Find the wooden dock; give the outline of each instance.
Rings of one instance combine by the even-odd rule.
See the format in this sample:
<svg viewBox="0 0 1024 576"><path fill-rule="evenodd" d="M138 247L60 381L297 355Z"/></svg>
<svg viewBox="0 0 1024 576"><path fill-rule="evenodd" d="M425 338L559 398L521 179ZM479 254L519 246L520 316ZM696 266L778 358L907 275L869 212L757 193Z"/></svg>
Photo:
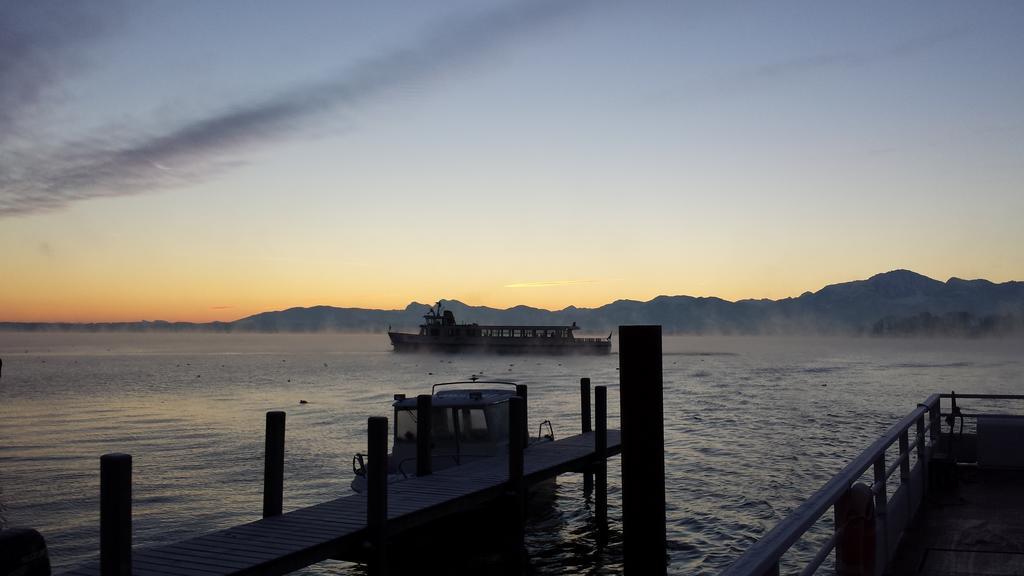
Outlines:
<svg viewBox="0 0 1024 576"><path fill-rule="evenodd" d="M138 575L166 576L183 575L205 576L222 575L274 575L287 573L325 560L360 556L370 535L367 526L367 495L354 493L334 500L168 545L143 548L131 551L131 573ZM503 456L473 462L439 471L427 476L413 477L388 485L386 530L389 537L457 513L474 509L507 496L509 480L508 458ZM587 432L552 442L535 445L523 452L523 482L529 486L567 472L583 470L601 459L596 450L596 432ZM608 429L606 455L610 457L621 452L620 432ZM99 576L102 570L97 561L64 573L70 576Z"/></svg>

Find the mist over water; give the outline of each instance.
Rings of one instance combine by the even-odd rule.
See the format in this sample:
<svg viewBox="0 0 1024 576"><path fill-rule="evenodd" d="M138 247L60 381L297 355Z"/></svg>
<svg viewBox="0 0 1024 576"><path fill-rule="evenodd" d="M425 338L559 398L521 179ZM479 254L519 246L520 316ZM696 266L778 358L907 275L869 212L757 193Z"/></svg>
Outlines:
<svg viewBox="0 0 1024 576"><path fill-rule="evenodd" d="M57 572L96 557L98 550L99 455L112 451L133 454L134 529L136 546L168 543L259 518L261 512L264 412L287 410L285 510L306 506L349 493L352 454L365 450L366 417L390 414L391 395L427 393L430 384L480 374L530 385L530 431L549 418L558 439L579 431L578 381L585 376L609 388L610 427L618 425L618 357L393 354L384 335L140 334L0 334L0 524L38 528L46 538ZM1019 393L1024 374L1017 341L672 337L664 340L667 529L672 573L714 573L724 567L904 414L933 392ZM540 573L592 572L611 573L621 570L619 458L609 465L609 496L612 543L606 551L596 549L590 505L583 497L581 476L560 476L555 506L528 526L527 542L533 568ZM358 572L350 563L327 562L309 569L308 573L343 574ZM788 561L807 555L808 542L799 543ZM809 539L825 534L827 519Z"/></svg>

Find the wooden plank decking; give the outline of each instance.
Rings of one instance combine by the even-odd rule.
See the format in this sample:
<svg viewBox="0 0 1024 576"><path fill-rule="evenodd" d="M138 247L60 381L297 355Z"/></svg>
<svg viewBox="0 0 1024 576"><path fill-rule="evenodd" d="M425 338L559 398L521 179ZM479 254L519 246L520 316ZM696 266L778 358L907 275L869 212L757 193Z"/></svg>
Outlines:
<svg viewBox="0 0 1024 576"><path fill-rule="evenodd" d="M270 575L283 574L324 560L350 555L366 540L366 495L352 494L331 501L164 546L141 548L132 551L132 574L158 576ZM443 470L428 476L408 479L388 485L388 532L393 535L461 511L472 509L503 496L508 478L506 457L497 457ZM594 453L594 433L590 432L535 446L524 452L524 479L527 486L581 467L597 458ZM69 576L99 576L99 565L98 560L64 573ZM621 452L620 431L607 430L608 457Z"/></svg>
<svg viewBox="0 0 1024 576"><path fill-rule="evenodd" d="M1024 490L1024 470L987 470L970 468L951 472L958 476L955 484L944 488L931 495L918 522L907 534L889 570L890 574L917 574L931 576L983 575L996 576L1024 574Z"/></svg>

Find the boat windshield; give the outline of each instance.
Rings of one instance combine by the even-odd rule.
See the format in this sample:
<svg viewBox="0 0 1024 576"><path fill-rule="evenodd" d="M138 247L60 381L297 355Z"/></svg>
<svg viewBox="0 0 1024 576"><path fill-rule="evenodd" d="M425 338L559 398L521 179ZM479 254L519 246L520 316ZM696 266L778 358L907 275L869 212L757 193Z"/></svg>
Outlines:
<svg viewBox="0 0 1024 576"><path fill-rule="evenodd" d="M459 443L478 442L504 442L507 438L507 405L503 403L482 407L468 407L436 408L432 409L432 440L438 444L449 443L458 438ZM395 443L416 443L417 425L416 411L409 409L395 409Z"/></svg>

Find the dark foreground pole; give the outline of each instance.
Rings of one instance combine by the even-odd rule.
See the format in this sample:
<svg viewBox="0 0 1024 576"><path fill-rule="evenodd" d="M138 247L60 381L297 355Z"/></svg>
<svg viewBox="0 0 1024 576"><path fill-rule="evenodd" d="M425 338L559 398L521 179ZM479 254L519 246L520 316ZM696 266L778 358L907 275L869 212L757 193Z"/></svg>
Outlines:
<svg viewBox="0 0 1024 576"><path fill-rule="evenodd" d="M591 420L591 382L590 378L583 377L580 381L581 423L581 431L585 434L592 431ZM584 498L588 500L593 491L593 484L594 478L589 466L584 471Z"/></svg>
<svg viewBox="0 0 1024 576"><path fill-rule="evenodd" d="M595 419L596 423L595 442L595 453L599 459L594 466L596 481L595 505L599 539L601 544L605 543L607 536L607 386L596 386L595 391Z"/></svg>
<svg viewBox="0 0 1024 576"><path fill-rule="evenodd" d="M528 422L528 410L527 406L528 396L528 389L526 384L516 384L516 395L522 399L521 409L523 418L523 436L524 442L523 447L528 446L529 442L530 434Z"/></svg>
<svg viewBox="0 0 1024 576"><path fill-rule="evenodd" d="M512 558L519 559L523 548L524 538L526 509L525 505L524 456L526 421L525 400L519 396L510 398L508 403L509 415L508 491L511 509L510 520L509 550L512 554Z"/></svg>
<svg viewBox="0 0 1024 576"><path fill-rule="evenodd" d="M131 486L132 458L129 454L112 453L101 456L100 503L100 572L102 576L130 576L132 572L131 567L132 522L131 513Z"/></svg>
<svg viewBox="0 0 1024 576"><path fill-rule="evenodd" d="M587 433L592 431L591 409L591 379L585 377L580 380L581 417L581 429L582 433Z"/></svg>
<svg viewBox="0 0 1024 576"><path fill-rule="evenodd" d="M432 423L431 419L432 403L432 395L417 395L417 435L416 440L417 444L416 471L416 476L424 476L432 474Z"/></svg>
<svg viewBox="0 0 1024 576"><path fill-rule="evenodd" d="M387 520L387 461L388 421L387 417L369 417L368 422L368 453L369 461L367 467L367 525L371 547L368 565L370 576L382 576L387 574L386 528Z"/></svg>
<svg viewBox="0 0 1024 576"><path fill-rule="evenodd" d="M622 516L624 573L628 575L666 575L666 536L664 451L661 326L648 325L644 326L621 326L619 330L621 438L622 448Z"/></svg>
<svg viewBox="0 0 1024 576"><path fill-rule="evenodd" d="M281 515L283 506L283 475L285 430L286 414L282 411L268 411L266 417L265 458L263 508L263 518Z"/></svg>

